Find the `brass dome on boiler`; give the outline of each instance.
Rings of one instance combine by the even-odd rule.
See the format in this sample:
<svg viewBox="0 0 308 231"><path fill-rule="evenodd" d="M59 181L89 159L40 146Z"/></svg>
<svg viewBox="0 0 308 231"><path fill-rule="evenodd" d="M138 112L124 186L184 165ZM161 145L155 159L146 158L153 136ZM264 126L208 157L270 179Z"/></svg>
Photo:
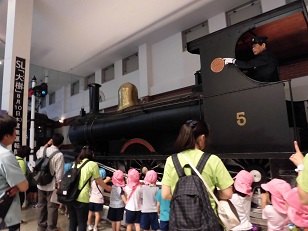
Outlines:
<svg viewBox="0 0 308 231"><path fill-rule="evenodd" d="M117 109L118 111L126 109L133 106L138 105L138 91L136 86L131 83L128 82L121 85L118 91L118 107Z"/></svg>

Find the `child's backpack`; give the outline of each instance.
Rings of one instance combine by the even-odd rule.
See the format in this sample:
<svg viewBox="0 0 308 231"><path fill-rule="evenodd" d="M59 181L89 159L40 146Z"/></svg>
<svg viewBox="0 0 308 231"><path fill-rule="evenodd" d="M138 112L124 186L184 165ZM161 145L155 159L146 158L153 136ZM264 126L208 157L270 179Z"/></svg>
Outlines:
<svg viewBox="0 0 308 231"><path fill-rule="evenodd" d="M29 168L27 164L26 165L26 173L25 175L30 187L36 186L37 184L33 177L33 174ZM19 156L16 156L16 158L18 161L22 161L20 160L24 161L24 159Z"/></svg>
<svg viewBox="0 0 308 231"><path fill-rule="evenodd" d="M46 152L47 148L44 148L43 152L43 156L35 161L35 165L33 169L33 177L37 184L43 186L44 186L50 183L53 179L54 175L51 174L50 169L50 161L57 153L61 153L60 152L59 150L54 151L49 157L46 156Z"/></svg>
<svg viewBox="0 0 308 231"><path fill-rule="evenodd" d="M169 224L170 230L179 230L184 231L188 230L201 231L217 231L222 230L217 217L211 205L206 187L200 178L195 173L192 168L192 175L186 176L183 168L189 167L190 169L190 165L186 165L182 168L179 161L177 154L172 155L172 160L179 178L172 196L171 204L170 209L170 219ZM211 154L204 153L201 158L196 168L201 174L207 161Z"/></svg>
<svg viewBox="0 0 308 231"><path fill-rule="evenodd" d="M26 179L27 179L29 183L29 187L34 187L35 185L35 188L37 184L33 176L33 173L28 166L27 164L26 167Z"/></svg>
<svg viewBox="0 0 308 231"><path fill-rule="evenodd" d="M64 175L62 179L60 184L60 188L57 190L58 202L62 203L63 204L68 204L76 200L82 190L89 181L91 177L85 183L79 191L78 187L80 179L81 171L82 167L90 160L86 160L79 168L77 168L77 164L75 163L73 168L69 169Z"/></svg>

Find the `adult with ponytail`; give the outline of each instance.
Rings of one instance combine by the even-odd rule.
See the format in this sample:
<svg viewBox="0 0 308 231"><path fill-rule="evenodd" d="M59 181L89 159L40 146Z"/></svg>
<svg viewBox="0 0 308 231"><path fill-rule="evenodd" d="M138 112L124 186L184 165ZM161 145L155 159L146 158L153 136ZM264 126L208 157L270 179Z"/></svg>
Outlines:
<svg viewBox="0 0 308 231"><path fill-rule="evenodd" d="M178 136L175 145L179 153L177 156L182 167L188 163L181 154L184 154L194 166L196 166L207 147L210 132L206 122L199 120L189 120L182 125ZM233 192L232 188L233 180L228 171L219 157L212 154L209 158L202 172L200 173L205 181L213 191L218 188L218 197L221 199L231 199ZM168 157L166 161L162 182L162 198L164 199L171 200L176 185L179 178L171 157ZM213 198L209 195L212 208L216 211L216 204ZM184 171L186 175L191 175L191 168L185 168Z"/></svg>

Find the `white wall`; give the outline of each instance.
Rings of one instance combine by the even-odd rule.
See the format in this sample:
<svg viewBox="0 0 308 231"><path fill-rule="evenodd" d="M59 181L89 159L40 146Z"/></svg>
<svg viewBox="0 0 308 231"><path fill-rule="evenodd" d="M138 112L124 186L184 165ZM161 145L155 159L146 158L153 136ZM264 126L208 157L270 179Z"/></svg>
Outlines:
<svg viewBox="0 0 308 231"><path fill-rule="evenodd" d="M64 139L63 144L71 144L71 143L68 136L69 126L63 126L63 127L56 129L55 130L56 133L64 134Z"/></svg>
<svg viewBox="0 0 308 231"><path fill-rule="evenodd" d="M153 95L193 85L195 80L194 73L200 69L200 59L199 55L194 55L182 50L182 41L181 32L178 33L155 44L144 44L140 45L138 50L139 64L139 70L133 72L122 76L122 60L119 60L114 63L115 73L115 79L102 84L101 81L101 72L100 70L95 73L95 78L97 83L101 84L100 90L105 94L105 101L100 103L99 108L102 109L117 105L118 103L118 90L123 83L129 82L137 86L139 98L149 95ZM45 107L39 111L45 113L52 119L68 118L79 115L81 107L84 107L85 111L89 113L89 90L84 90L83 81L80 81L80 89L79 94L70 97L70 85L64 86L56 92L56 102L51 105L47 102Z"/></svg>
<svg viewBox="0 0 308 231"><path fill-rule="evenodd" d="M183 52L182 44L182 40L181 33L178 33L158 43L152 45L152 58L153 78L149 79L150 95L153 95L189 86L194 84L194 73L198 70L200 70L200 56L191 54L187 52L188 51Z"/></svg>
<svg viewBox="0 0 308 231"><path fill-rule="evenodd" d="M208 19L209 28L209 32L212 33L221 29L225 28L227 26L226 17L226 16L225 12L222 13Z"/></svg>
<svg viewBox="0 0 308 231"><path fill-rule="evenodd" d="M277 8L286 4L286 1L284 0L261 0L261 4L262 12L264 13L273 9Z"/></svg>
<svg viewBox="0 0 308 231"><path fill-rule="evenodd" d="M305 77L296 78L291 80L292 92L293 100L296 101L306 101L308 98L308 87L307 76L303 76ZM289 86L287 83L285 86L285 91L286 99L289 100L290 100L290 95Z"/></svg>

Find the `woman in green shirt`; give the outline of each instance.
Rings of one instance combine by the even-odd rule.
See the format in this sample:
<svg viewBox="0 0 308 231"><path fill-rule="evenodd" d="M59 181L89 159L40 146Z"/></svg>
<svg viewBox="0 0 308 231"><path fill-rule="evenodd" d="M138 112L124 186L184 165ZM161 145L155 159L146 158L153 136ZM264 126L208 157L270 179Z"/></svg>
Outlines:
<svg viewBox="0 0 308 231"><path fill-rule="evenodd" d="M207 146L207 142L209 137L209 130L207 124L200 120L196 121L192 120L188 120L185 124L183 124L176 141L175 145L179 153L184 154L195 167L197 165ZM228 171L219 157L215 155L211 155L205 165L204 169L200 173L205 181L212 190L213 191L217 188L219 188L218 193L220 199L231 199L233 193L232 186L234 182ZM179 179L178 175L171 157L168 157L166 161L162 182L162 199L171 200L176 185ZM188 163L182 155L178 154L177 156L182 167ZM213 198L209 194L211 205L214 211L216 211L216 204ZM184 168L185 175L191 175L190 168Z"/></svg>
<svg viewBox="0 0 308 231"><path fill-rule="evenodd" d="M81 169L80 179L78 187L80 189L82 189L76 201L68 205L69 211L69 219L70 217L69 226L69 231L76 231L78 225L78 231L86 231L87 227L87 223L89 208L89 201L90 197L89 193L90 189L91 178L93 178L96 182L99 185L105 190L110 192L112 188L104 182L102 178L100 177L99 168L97 163L93 161L94 153L94 149L88 146L84 146L81 151L81 152L76 161L77 163L77 168L79 168L84 162L88 161Z"/></svg>
<svg viewBox="0 0 308 231"><path fill-rule="evenodd" d="M31 150L30 147L24 145L17 149L16 158L22 171L25 176L26 174L26 164L24 160L24 158L25 158L29 155ZM21 208L23 204L25 199L25 192L19 192L20 202ZM22 222L23 224L23 221Z"/></svg>

